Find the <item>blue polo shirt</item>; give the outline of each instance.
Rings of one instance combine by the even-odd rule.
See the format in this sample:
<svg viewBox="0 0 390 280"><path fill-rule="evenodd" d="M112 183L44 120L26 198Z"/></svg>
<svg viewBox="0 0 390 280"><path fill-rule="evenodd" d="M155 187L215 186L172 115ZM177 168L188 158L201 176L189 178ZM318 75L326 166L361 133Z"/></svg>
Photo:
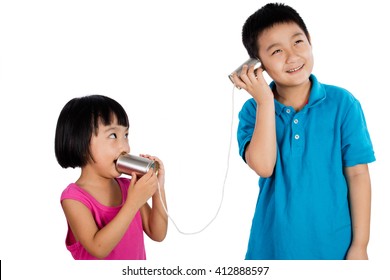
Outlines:
<svg viewBox="0 0 390 280"><path fill-rule="evenodd" d="M268 178L260 178L259 182L260 190L251 229L246 259L344 259L351 242L351 222L348 199L348 187L342 168L375 161L374 153L363 112L359 101L346 90L339 87L319 83L314 75L310 75L312 85L308 104L298 113L291 107L282 104L275 100L275 108L277 147L277 157L273 175ZM239 152L244 159L246 145L251 141L256 119L256 101L252 98L244 104L239 114L238 136ZM269 87L273 88L275 84L271 83Z"/></svg>

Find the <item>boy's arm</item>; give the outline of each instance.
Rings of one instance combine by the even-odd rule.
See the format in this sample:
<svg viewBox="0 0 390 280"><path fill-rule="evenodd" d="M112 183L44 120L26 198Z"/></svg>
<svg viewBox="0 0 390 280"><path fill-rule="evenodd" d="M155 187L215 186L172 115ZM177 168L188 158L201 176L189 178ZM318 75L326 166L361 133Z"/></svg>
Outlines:
<svg viewBox="0 0 390 280"><path fill-rule="evenodd" d="M257 104L256 120L255 128L250 142L246 148L245 155L245 159L248 165L260 176L264 178L269 177L273 174L273 172L276 160L276 139L275 116L274 102L272 98L268 103Z"/></svg>
<svg viewBox="0 0 390 280"><path fill-rule="evenodd" d="M370 230L371 195L371 187L369 171L367 164L362 164L351 167L346 167L344 171L347 180L349 191L349 200L352 223L352 242L347 254L346 259L368 259L367 248L369 240Z"/></svg>
<svg viewBox="0 0 390 280"><path fill-rule="evenodd" d="M275 113L274 96L269 86L266 82L262 74L263 69L261 68L257 69L257 76L254 72L254 66L248 67L244 66L239 78L237 74L233 74L233 78L235 85L246 90L247 92L251 94L257 104L256 119L255 126L251 140L245 150L245 159L248 165L261 177L270 177L273 173L274 168L276 161L276 138Z"/></svg>

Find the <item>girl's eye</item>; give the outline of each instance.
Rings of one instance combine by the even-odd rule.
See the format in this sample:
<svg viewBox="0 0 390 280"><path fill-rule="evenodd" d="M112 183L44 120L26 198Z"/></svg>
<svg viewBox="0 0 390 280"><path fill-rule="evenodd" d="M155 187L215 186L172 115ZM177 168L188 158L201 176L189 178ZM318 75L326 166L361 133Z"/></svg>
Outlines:
<svg viewBox="0 0 390 280"><path fill-rule="evenodd" d="M281 53L283 51L279 49L277 51L276 49L273 53L272 51L272 55L274 55L278 53Z"/></svg>
<svg viewBox="0 0 390 280"><path fill-rule="evenodd" d="M109 135L109 138L112 139L116 139L117 137L115 133L113 133Z"/></svg>
<svg viewBox="0 0 390 280"><path fill-rule="evenodd" d="M295 45L305 42L302 40L297 40L295 43Z"/></svg>
<svg viewBox="0 0 390 280"><path fill-rule="evenodd" d="M126 133L125 135L125 139L128 139L128 135L130 134Z"/></svg>

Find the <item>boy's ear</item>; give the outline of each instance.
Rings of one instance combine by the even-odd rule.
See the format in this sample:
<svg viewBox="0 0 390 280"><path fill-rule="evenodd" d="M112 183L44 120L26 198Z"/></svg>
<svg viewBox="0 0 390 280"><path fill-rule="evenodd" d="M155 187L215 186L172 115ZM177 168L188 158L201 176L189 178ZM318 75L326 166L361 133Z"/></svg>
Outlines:
<svg viewBox="0 0 390 280"><path fill-rule="evenodd" d="M260 62L261 68L265 71L267 71L265 66L259 57L257 58Z"/></svg>

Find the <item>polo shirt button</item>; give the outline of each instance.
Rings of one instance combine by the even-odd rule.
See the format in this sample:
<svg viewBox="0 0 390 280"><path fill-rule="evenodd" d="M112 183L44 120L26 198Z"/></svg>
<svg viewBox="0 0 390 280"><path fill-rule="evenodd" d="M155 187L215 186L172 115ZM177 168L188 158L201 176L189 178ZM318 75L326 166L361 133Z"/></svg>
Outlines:
<svg viewBox="0 0 390 280"><path fill-rule="evenodd" d="M300 138L299 134L297 134L293 137L297 140Z"/></svg>
<svg viewBox="0 0 390 280"><path fill-rule="evenodd" d="M289 113L292 111L290 109L286 109L286 113L290 114Z"/></svg>
<svg viewBox="0 0 390 280"><path fill-rule="evenodd" d="M294 121L294 124L298 124L299 120L298 122L298 119L294 119L293 123Z"/></svg>

